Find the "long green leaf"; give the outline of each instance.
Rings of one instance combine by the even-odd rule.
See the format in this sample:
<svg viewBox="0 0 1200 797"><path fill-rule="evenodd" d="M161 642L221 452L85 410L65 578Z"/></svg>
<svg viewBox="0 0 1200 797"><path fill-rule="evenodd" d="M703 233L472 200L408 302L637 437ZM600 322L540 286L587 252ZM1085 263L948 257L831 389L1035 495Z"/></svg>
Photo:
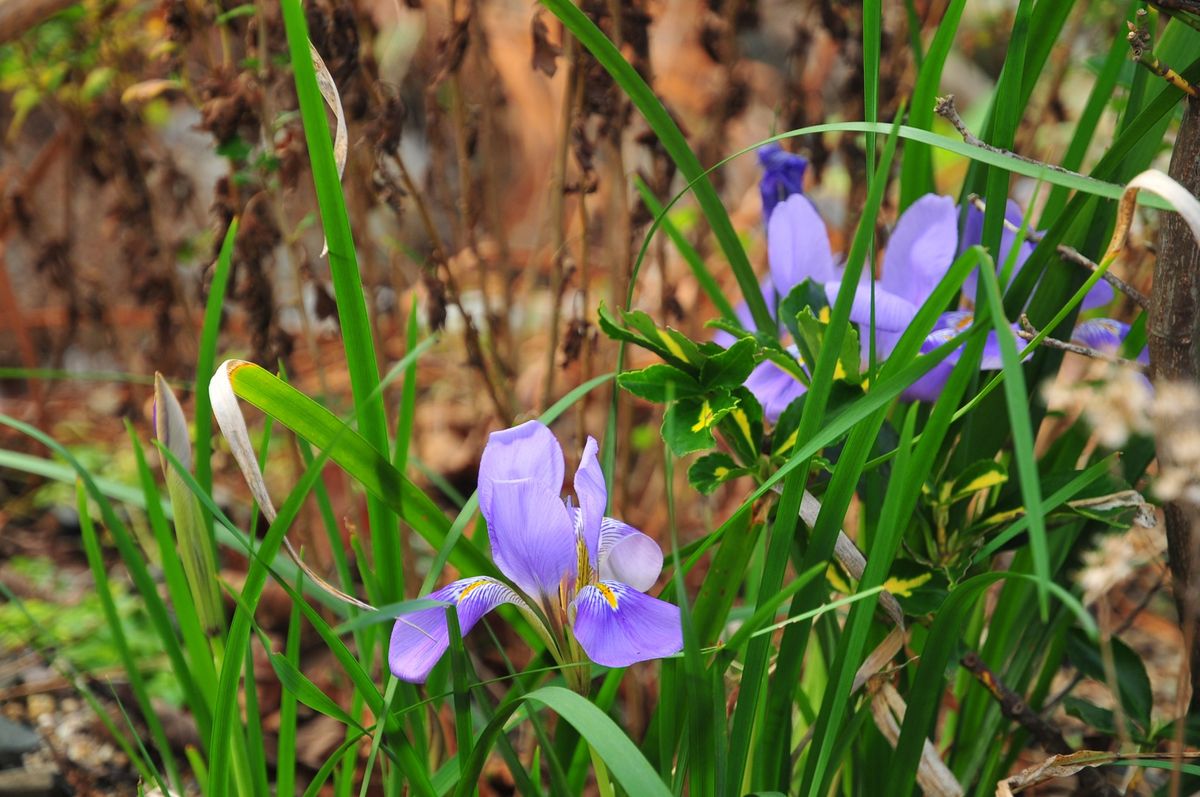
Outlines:
<svg viewBox="0 0 1200 797"><path fill-rule="evenodd" d="M317 83L304 13L299 0L281 0L281 8L321 218L328 247L331 274L353 397L364 438L379 452L389 451L388 430L382 395L377 390L380 378L363 285L359 273L354 243L330 136L323 99ZM400 562L400 542L394 516L380 496L371 494L367 499L375 566L378 572L388 574L381 582L386 600L398 600L404 597L403 569Z"/></svg>
<svg viewBox="0 0 1200 797"><path fill-rule="evenodd" d="M561 687L547 686L519 697L500 708L495 716L481 734L472 753L468 770L468 778L461 781L455 794L464 797L474 792L474 782L481 770L492 742L515 711L528 702L540 703L553 711L577 730L587 741L606 764L612 775L628 794L640 797L671 797L671 792L667 789L641 752L610 717L585 698Z"/></svg>
<svg viewBox="0 0 1200 797"><path fill-rule="evenodd" d="M427 495L396 469L383 453L320 404L260 367L250 363L229 364L229 379L235 394L264 412L319 449L328 450L329 457L344 469L372 495L385 502L433 547L442 547L450 530L450 523L443 512ZM494 575L494 567L482 552L471 546L457 546L450 552L450 562L465 571Z"/></svg>

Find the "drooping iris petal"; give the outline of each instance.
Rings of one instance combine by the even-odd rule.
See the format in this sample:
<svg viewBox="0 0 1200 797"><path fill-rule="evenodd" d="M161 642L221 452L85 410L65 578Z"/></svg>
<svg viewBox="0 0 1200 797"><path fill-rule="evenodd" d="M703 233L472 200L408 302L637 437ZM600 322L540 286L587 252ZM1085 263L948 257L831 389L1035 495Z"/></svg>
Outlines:
<svg viewBox="0 0 1200 797"><path fill-rule="evenodd" d="M924 375L902 392L902 398L907 401L918 401L933 402L939 397L961 353L961 349L956 349ZM927 354L958 335L958 330L951 328L943 328L932 331L921 344L920 354Z"/></svg>
<svg viewBox="0 0 1200 797"><path fill-rule="evenodd" d="M887 245L883 261L883 271L880 282L885 290L905 299L919 307L945 275L954 259L958 243L957 214L953 199L928 193L914 202L900 217Z"/></svg>
<svg viewBox="0 0 1200 797"><path fill-rule="evenodd" d="M907 299L885 289L880 282L876 280L874 292L874 321L876 330L893 331L903 331L913 319L919 307ZM870 281L863 281L857 286L850 314L850 321L862 325L864 329L871 323L872 298ZM826 283L826 297L832 306L840 289L840 283Z"/></svg>
<svg viewBox="0 0 1200 797"><path fill-rule="evenodd" d="M597 457L598 449L597 441L593 437L588 436L574 480L574 490L579 503L579 511L577 516L592 564L596 564L601 533L601 524L607 504L607 492L603 472Z"/></svg>
<svg viewBox="0 0 1200 797"><path fill-rule="evenodd" d="M770 217L767 230L768 256L771 278L776 291L784 297L797 285L808 278L820 284L837 278L826 225L806 196L796 194L780 203Z"/></svg>
<svg viewBox="0 0 1200 797"><path fill-rule="evenodd" d="M1071 337L1072 341L1091 348L1110 353L1118 353L1130 331L1130 325L1113 319L1103 318L1097 318L1080 323L1074 329Z"/></svg>
<svg viewBox="0 0 1200 797"><path fill-rule="evenodd" d="M1120 355L1131 326L1113 319L1098 318L1083 322L1076 326L1071 337L1073 342L1107 353ZM1149 349L1144 345L1135 360L1142 365L1149 365ZM1142 374L1142 378L1147 388L1153 390L1150 380Z"/></svg>
<svg viewBox="0 0 1200 797"><path fill-rule="evenodd" d="M494 561L505 576L527 594L536 598L556 598L561 580L576 577L578 557L574 520L566 505L557 493L533 478L515 481L495 481L492 485L490 516L486 518Z"/></svg>
<svg viewBox="0 0 1200 797"><path fill-rule="evenodd" d="M449 632L446 616L446 607L437 606L417 611L398 618L392 632L388 655L388 663L393 674L401 680L412 683L422 683L449 646ZM511 588L496 580L484 577L458 580L430 594L428 599L446 602L455 606L461 633L465 636L481 617L503 603L510 603L525 607L524 603Z"/></svg>
<svg viewBox="0 0 1200 797"><path fill-rule="evenodd" d="M598 554L600 579L625 583L644 593L654 586L661 572L663 563L663 553L658 543L637 529L613 518L604 517L601 525Z"/></svg>
<svg viewBox="0 0 1200 797"><path fill-rule="evenodd" d="M903 391L902 396L907 401L935 401L940 395L953 368L959 361L962 350L961 346L953 351L930 371ZM933 330L922 343L921 354L926 354L967 331L974 320L974 314L968 311L951 311L942 314L935 323ZM998 331L992 330L987 333L979 366L982 371L1000 370L1003 365ZM1016 325L1010 325L1008 334L1017 335L1020 328ZM1021 341L1016 341L1018 351L1022 348ZM1023 360L1027 360L1032 356L1031 352Z"/></svg>
<svg viewBox="0 0 1200 797"><path fill-rule="evenodd" d="M760 147L757 152L758 161L764 172L760 185L763 207L762 213L764 221L769 220L776 205L791 195L803 193L803 180L808 161L804 157L784 151L778 143L772 143Z"/></svg>
<svg viewBox="0 0 1200 797"><path fill-rule="evenodd" d="M744 383L745 387L751 392L761 405L765 417L769 422L774 423L791 402L807 391L807 387L793 376L769 360L765 360L755 367ZM795 353L795 345L788 348Z"/></svg>
<svg viewBox="0 0 1200 797"><path fill-rule="evenodd" d="M680 611L677 606L646 595L630 586L616 581L603 581L598 584L585 586L575 600L576 614L573 626L575 637L591 660L608 667L625 667L637 662L673 655L683 647Z"/></svg>
<svg viewBox="0 0 1200 797"><path fill-rule="evenodd" d="M479 504L484 517L491 521L493 484L498 481L510 481L530 479L542 485L557 496L561 493L564 476L564 462L561 447L553 432L543 423L533 420L512 428L491 433L480 462L478 482Z"/></svg>

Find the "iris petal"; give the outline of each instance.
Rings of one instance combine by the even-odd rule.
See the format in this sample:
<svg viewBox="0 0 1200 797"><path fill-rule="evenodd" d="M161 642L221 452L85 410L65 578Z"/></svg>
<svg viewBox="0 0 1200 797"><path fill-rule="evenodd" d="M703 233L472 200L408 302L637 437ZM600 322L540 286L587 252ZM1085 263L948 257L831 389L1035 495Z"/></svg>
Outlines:
<svg viewBox="0 0 1200 797"><path fill-rule="evenodd" d="M487 520L493 558L502 573L527 594L536 598L552 598L557 596L559 584L565 578L573 579L577 571L577 550L574 519L560 496L535 479L525 479L517 481L496 481L492 483L491 512Z"/></svg>
<svg viewBox="0 0 1200 797"><path fill-rule="evenodd" d="M1071 337L1072 341L1091 348L1111 353L1119 352L1124 341L1130 330L1129 325L1113 319L1103 318L1097 318L1078 324L1073 331Z"/></svg>
<svg viewBox="0 0 1200 797"><path fill-rule="evenodd" d="M947 272L954 259L958 243L957 215L953 199L928 193L914 202L900 217L885 250L881 282L885 290L907 300L914 305L920 306Z"/></svg>
<svg viewBox="0 0 1200 797"><path fill-rule="evenodd" d="M769 274L760 280L760 291L769 313L773 318L776 314L778 297L773 283ZM753 331L757 328L749 309L747 302L743 301L734 308L735 315L744 330ZM719 345L727 348L735 342L736 338L731 334L723 330L717 330L713 336L713 341Z"/></svg>
<svg viewBox="0 0 1200 797"><path fill-rule="evenodd" d="M756 397L762 407L764 416L769 422L774 423L791 402L806 392L806 386L771 361L764 361L754 368L743 385Z"/></svg>
<svg viewBox="0 0 1200 797"><path fill-rule="evenodd" d="M496 481L534 480L556 495L561 495L564 477L564 459L558 440L545 424L534 420L509 429L494 432L490 435L480 462L478 484L479 501L482 513L489 521L492 508L492 486Z"/></svg>
<svg viewBox="0 0 1200 797"><path fill-rule="evenodd" d="M639 662L672 655L682 648L681 612L677 606L649 596L625 584L614 581L603 581L598 584L584 587L575 599L576 615L573 627L576 638L591 661L609 667L624 667Z"/></svg>
<svg viewBox="0 0 1200 797"><path fill-rule="evenodd" d="M826 226L809 199L797 193L777 205L769 220L767 233L769 266L772 281L780 296L785 296L797 285L807 279L820 283L836 279L833 257Z"/></svg>
<svg viewBox="0 0 1200 797"><path fill-rule="evenodd" d="M597 559L601 530L601 525L607 503L607 492L603 472L597 457L598 445L594 437L588 436L574 480L574 490L579 502L579 514L581 529L593 566Z"/></svg>
<svg viewBox="0 0 1200 797"><path fill-rule="evenodd" d="M613 518L604 517L601 523L598 554L600 579L613 580L627 584L644 593L654 586L661 572L663 564L663 553L658 543L637 529Z"/></svg>
<svg viewBox="0 0 1200 797"><path fill-rule="evenodd" d="M392 673L401 680L412 683L422 683L449 646L449 632L446 616L446 607L439 606L421 610L399 617L393 629L389 646L388 661ZM483 576L458 580L430 594L427 598L455 605L460 631L465 636L481 617L503 603L510 603L525 607L524 603L509 587L498 581Z"/></svg>

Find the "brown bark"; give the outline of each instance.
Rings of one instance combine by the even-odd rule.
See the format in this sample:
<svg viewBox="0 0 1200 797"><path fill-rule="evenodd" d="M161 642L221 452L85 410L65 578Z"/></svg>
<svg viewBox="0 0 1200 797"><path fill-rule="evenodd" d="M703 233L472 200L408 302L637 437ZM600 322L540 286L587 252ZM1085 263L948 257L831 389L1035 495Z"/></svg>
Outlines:
<svg viewBox="0 0 1200 797"><path fill-rule="evenodd" d="M1200 316L1197 312L1200 265L1200 250L1187 225L1177 213L1163 214L1147 330L1152 374L1158 380L1187 381L1195 383L1200 372ZM1173 580L1173 589L1185 640L1190 640L1189 660L1192 691L1191 710L1200 710L1200 635L1188 628L1196 621L1200 573L1200 559L1193 527L1194 508L1169 502L1165 507L1169 559ZM1187 100L1168 174L1193 194L1200 194L1200 100Z"/></svg>

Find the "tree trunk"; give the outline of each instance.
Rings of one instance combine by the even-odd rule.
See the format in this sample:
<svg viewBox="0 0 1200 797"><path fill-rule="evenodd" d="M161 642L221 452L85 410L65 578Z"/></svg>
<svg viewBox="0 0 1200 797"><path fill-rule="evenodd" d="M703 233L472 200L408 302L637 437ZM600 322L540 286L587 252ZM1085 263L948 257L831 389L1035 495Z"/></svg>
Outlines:
<svg viewBox="0 0 1200 797"><path fill-rule="evenodd" d="M1197 382L1200 371L1200 315L1197 311L1200 267L1200 250L1187 225L1177 213L1163 214L1147 329L1152 373L1157 380ZM1189 660L1192 691L1191 706L1193 711L1200 710L1200 635L1195 630L1200 592L1200 558L1197 554L1198 530L1193 529L1194 507L1169 502L1164 508L1168 541L1168 550L1176 603L1185 640L1190 640ZM1168 174L1193 194L1200 194L1200 102L1187 100Z"/></svg>

